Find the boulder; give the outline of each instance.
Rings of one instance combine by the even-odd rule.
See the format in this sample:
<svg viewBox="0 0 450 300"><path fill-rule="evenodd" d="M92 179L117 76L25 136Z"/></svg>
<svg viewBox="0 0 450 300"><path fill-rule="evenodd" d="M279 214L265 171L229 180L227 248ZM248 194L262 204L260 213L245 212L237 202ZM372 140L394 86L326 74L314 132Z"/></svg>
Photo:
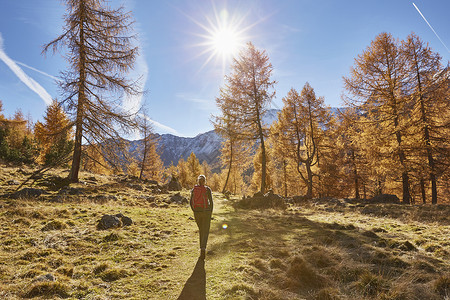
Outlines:
<svg viewBox="0 0 450 300"><path fill-rule="evenodd" d="M240 201L236 203L237 207L247 209L267 209L271 208L278 209L286 209L286 203L285 199L281 196L273 193L273 191L270 191L264 195L264 194L260 192L255 193L253 197L245 197Z"/></svg>
<svg viewBox="0 0 450 300"><path fill-rule="evenodd" d="M15 180L11 180L7 181L7 184L10 185L18 185L21 183L19 181Z"/></svg>
<svg viewBox="0 0 450 300"><path fill-rule="evenodd" d="M260 191L259 191L253 195L253 198L257 198L264 197L264 194Z"/></svg>
<svg viewBox="0 0 450 300"><path fill-rule="evenodd" d="M83 188L65 187L58 192L58 193L62 195L84 195L85 193L85 189Z"/></svg>
<svg viewBox="0 0 450 300"><path fill-rule="evenodd" d="M170 191L181 191L182 187L180 183L176 177L172 177L170 182L167 185L167 190Z"/></svg>
<svg viewBox="0 0 450 300"><path fill-rule="evenodd" d="M294 203L303 203L308 201L309 200L308 197L304 196L303 196L297 195L299 196L293 196L292 199Z"/></svg>
<svg viewBox="0 0 450 300"><path fill-rule="evenodd" d="M190 202L184 197L180 195L182 194L178 193L173 195L172 195L167 202L169 203L182 204L187 204Z"/></svg>
<svg viewBox="0 0 450 300"><path fill-rule="evenodd" d="M117 217L113 215L105 215L98 221L97 228L99 230L105 230L113 228L118 228L122 226L122 224L121 220Z"/></svg>
<svg viewBox="0 0 450 300"><path fill-rule="evenodd" d="M27 198L36 198L42 195L48 193L41 189L31 188L25 188L11 194L10 197L10 198L14 199Z"/></svg>
<svg viewBox="0 0 450 300"><path fill-rule="evenodd" d="M399 204L400 202L399 198L395 195L389 194L379 194L381 195L377 195L369 199L368 198L368 202L373 203L388 203Z"/></svg>
<svg viewBox="0 0 450 300"><path fill-rule="evenodd" d="M123 226L128 226L132 225L133 222L132 219L120 213L115 215L118 219L119 217L121 221Z"/></svg>
<svg viewBox="0 0 450 300"><path fill-rule="evenodd" d="M52 282L56 281L56 277L53 274L49 273L47 274L38 276L32 280L32 283L41 282Z"/></svg>

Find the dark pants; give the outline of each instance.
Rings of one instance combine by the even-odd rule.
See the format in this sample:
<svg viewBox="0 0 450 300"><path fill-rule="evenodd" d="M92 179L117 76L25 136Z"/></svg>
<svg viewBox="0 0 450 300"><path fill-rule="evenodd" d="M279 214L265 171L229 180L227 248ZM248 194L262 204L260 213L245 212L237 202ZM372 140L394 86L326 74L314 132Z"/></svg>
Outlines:
<svg viewBox="0 0 450 300"><path fill-rule="evenodd" d="M210 228L211 216L212 212L210 211L204 211L200 212L194 212L194 217L199 229L200 247L202 249L206 249L207 242Z"/></svg>

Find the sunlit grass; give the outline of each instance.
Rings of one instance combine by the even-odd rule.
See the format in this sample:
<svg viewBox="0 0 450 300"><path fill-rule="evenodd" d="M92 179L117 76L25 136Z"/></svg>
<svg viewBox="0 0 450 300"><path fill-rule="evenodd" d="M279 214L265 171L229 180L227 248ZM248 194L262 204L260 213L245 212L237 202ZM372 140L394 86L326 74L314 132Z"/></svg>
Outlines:
<svg viewBox="0 0 450 300"><path fill-rule="evenodd" d="M433 207L421 209L411 206L388 206L378 205L361 207L345 206L335 207L323 200L313 205L291 206L286 209L247 210L233 207L236 197L228 201L221 195L214 193L216 202L204 268L205 275L204 292L207 299L410 299L420 294L426 299L441 299L449 294L449 223L440 218L442 211ZM61 203L48 202L55 194L32 200L0 199L0 299L18 299L27 296L45 299L56 297L102 299L107 295L111 299L177 299L195 270L199 254L197 228L188 205L166 204L170 194L153 195L144 183L142 192L109 178L99 177L99 183L93 186L73 185L85 189L85 194L68 197ZM96 230L96 224L102 215L121 213L133 219L132 226L109 230ZM38 277L52 273L56 281L36 281ZM117 199L100 201L98 195L114 194ZM190 192L186 190L181 192L186 198Z"/></svg>

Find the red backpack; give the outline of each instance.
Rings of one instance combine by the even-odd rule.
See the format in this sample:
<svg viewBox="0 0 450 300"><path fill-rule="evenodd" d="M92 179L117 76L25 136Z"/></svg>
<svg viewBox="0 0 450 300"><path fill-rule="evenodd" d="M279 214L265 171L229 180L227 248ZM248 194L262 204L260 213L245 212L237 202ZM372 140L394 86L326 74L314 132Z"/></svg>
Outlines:
<svg viewBox="0 0 450 300"><path fill-rule="evenodd" d="M207 191L205 186L195 185L193 191L192 204L192 208L195 210L200 210L207 209L208 207L208 202Z"/></svg>

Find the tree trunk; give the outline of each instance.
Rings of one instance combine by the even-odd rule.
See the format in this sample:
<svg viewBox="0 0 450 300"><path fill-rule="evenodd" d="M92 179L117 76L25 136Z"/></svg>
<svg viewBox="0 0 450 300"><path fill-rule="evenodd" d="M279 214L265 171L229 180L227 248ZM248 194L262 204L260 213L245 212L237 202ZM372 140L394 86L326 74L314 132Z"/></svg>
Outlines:
<svg viewBox="0 0 450 300"><path fill-rule="evenodd" d="M421 95L421 108L422 120L424 124L424 140L427 153L428 165L430 169L430 177L432 192L432 204L437 204L437 187L435 171L435 164L431 148L431 144L429 132L429 129L427 125L427 120L425 110L425 106L423 102L423 98Z"/></svg>
<svg viewBox="0 0 450 300"><path fill-rule="evenodd" d="M72 162L70 177L70 181L74 183L78 182L79 180L78 176L81 162L82 146L82 108L79 107L83 105L81 104L79 100L78 104L79 108L77 110L76 131L75 136L74 151L73 155Z"/></svg>
<svg viewBox="0 0 450 300"><path fill-rule="evenodd" d="M147 136L145 136L144 139L144 144L143 157L142 161L141 166L139 177L140 180L142 180L143 175L145 167L147 156L148 149L148 145L149 141L148 142L149 137ZM147 132L145 132L145 135L147 135Z"/></svg>
<svg viewBox="0 0 450 300"><path fill-rule="evenodd" d="M307 173L308 180L307 187L307 192L306 197L309 199L311 199L313 194L313 174L311 168L311 166L308 161L305 165Z"/></svg>
<svg viewBox="0 0 450 300"><path fill-rule="evenodd" d="M261 187L260 191L264 194L265 193L266 183L266 154L264 140L264 136L261 122L262 124L260 113L258 108L257 111L257 117L258 133L261 145L261 156L262 154L261 163Z"/></svg>
<svg viewBox="0 0 450 300"><path fill-rule="evenodd" d="M261 166L262 170L261 172L262 176L261 185L261 192L264 193L265 193L266 183L266 154L264 142L264 138L262 137L261 137L261 149L262 153Z"/></svg>
<svg viewBox="0 0 450 300"><path fill-rule="evenodd" d="M230 139L230 156L229 167L225 183L223 188L222 193L225 193L228 182L230 175L232 166L233 156L233 143Z"/></svg>
<svg viewBox="0 0 450 300"><path fill-rule="evenodd" d="M284 189L285 193L284 194L287 199L287 164L286 160L283 160L283 164L284 180Z"/></svg>
<svg viewBox="0 0 450 300"><path fill-rule="evenodd" d="M423 204L426 204L426 195L425 186L425 182L423 178L420 179L420 184L421 192L422 196Z"/></svg>
<svg viewBox="0 0 450 300"><path fill-rule="evenodd" d="M76 123L75 122L76 128L74 150L72 163L70 177L70 181L74 183L79 182L79 173L81 161L82 147L83 128L84 108L84 104L86 97L85 92L86 70L85 71L86 60L85 43L84 32L85 10L83 1L80 1L80 27L79 38L80 36L79 45L79 53L80 57L79 72L80 78L78 96Z"/></svg>
<svg viewBox="0 0 450 300"><path fill-rule="evenodd" d="M402 202L405 204L410 204L411 197L409 189L409 177L406 164L406 156L402 148L401 149L402 143L402 136L398 128L399 127L398 114L395 105L396 105L395 100L393 96L394 102L394 124L396 132L395 132L397 143L399 149L398 151L398 155L401 165L403 169L402 173L402 177L403 197Z"/></svg>
<svg viewBox="0 0 450 300"><path fill-rule="evenodd" d="M358 174L356 164L356 160L354 151L352 148L351 152L351 156L353 163L354 169L353 171L354 175L354 179L355 197L356 199L360 199L359 189Z"/></svg>

